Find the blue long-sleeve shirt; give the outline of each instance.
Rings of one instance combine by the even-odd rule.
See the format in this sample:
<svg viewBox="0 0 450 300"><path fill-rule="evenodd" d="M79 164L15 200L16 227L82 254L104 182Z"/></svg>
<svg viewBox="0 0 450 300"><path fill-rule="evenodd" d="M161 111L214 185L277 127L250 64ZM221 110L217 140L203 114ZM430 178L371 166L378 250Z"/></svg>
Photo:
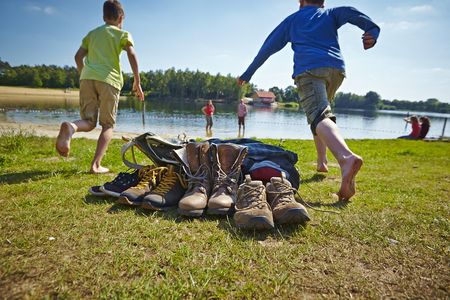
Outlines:
<svg viewBox="0 0 450 300"><path fill-rule="evenodd" d="M259 67L273 54L281 50L289 41L294 52L294 69L292 77L294 78L305 71L321 67L333 67L345 70L345 64L340 49L338 41L338 29L344 24L349 23L357 26L365 32L369 32L377 41L381 29L367 16L356 9L352 7L341 7L325 9L314 6L306 6L288 17L278 26L274 30L265 41L256 57L245 72L239 77L243 80L248 82Z"/></svg>

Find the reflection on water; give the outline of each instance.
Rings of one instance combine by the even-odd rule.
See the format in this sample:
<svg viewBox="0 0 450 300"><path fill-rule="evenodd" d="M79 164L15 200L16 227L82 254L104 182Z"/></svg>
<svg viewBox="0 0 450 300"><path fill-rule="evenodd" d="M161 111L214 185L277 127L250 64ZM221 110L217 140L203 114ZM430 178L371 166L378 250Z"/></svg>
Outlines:
<svg viewBox="0 0 450 300"><path fill-rule="evenodd" d="M207 137L205 130L206 121L201 111L204 102L189 102L185 101L177 102L151 99L144 103L131 99L120 101L116 131L140 133L150 131L163 135L175 136L183 132L192 137ZM286 110L275 108L249 107L249 112L247 117L245 134L239 133L236 112L238 104L215 103L216 111L211 136L222 138L247 137L270 138L286 138L311 139L312 135L303 112L295 110ZM56 125L63 121L79 119L79 111L78 98L41 98L13 99L0 95L0 122L32 123ZM393 138L410 133L409 125L405 127L404 118L407 112L396 112L349 110L336 110L337 122L340 129L345 138L353 138L357 139L368 138L376 139ZM425 114L431 116L431 126L429 136L437 137L441 135L445 116L450 119L450 115L440 114ZM450 124L446 128L445 136L449 136Z"/></svg>

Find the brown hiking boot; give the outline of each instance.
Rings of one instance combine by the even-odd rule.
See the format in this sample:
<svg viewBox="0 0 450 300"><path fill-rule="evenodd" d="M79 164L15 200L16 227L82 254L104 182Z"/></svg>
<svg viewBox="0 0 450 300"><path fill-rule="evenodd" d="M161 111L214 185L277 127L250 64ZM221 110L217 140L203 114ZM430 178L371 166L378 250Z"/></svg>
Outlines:
<svg viewBox="0 0 450 300"><path fill-rule="evenodd" d="M310 220L308 213L305 207L296 201L294 195L295 188L294 190L291 184L286 178L284 173L282 173L282 177L272 177L266 186L267 200L270 204L273 213L274 221L279 224L304 224Z"/></svg>
<svg viewBox="0 0 450 300"><path fill-rule="evenodd" d="M241 165L248 151L246 147L229 143L219 144L220 145L212 144L210 148L212 155L212 178L213 184L211 197L209 198L207 214L217 214L221 215L228 214L232 209L237 199L238 180L241 174Z"/></svg>
<svg viewBox="0 0 450 300"><path fill-rule="evenodd" d="M243 229L254 229L258 230L269 229L273 229L274 225L272 213L269 205L266 200L266 194L265 187L261 181L252 181L250 175L246 175L244 183L239 186L238 192L238 196L235 208L234 220L237 227Z"/></svg>
<svg viewBox="0 0 450 300"><path fill-rule="evenodd" d="M154 210L166 210L177 206L179 201L186 191L187 185L182 176L174 170L174 166L170 165L165 171L162 176L162 178L158 185L147 194L144 197L141 207L145 209Z"/></svg>
<svg viewBox="0 0 450 300"><path fill-rule="evenodd" d="M196 142L192 143L188 143L184 148L173 151L174 155L181 163L185 172L188 185L187 190L183 197L178 204L178 211L181 215L193 217L198 217L202 215L206 207L211 188L210 179L211 177L208 154L209 146L208 142L201 143Z"/></svg>
<svg viewBox="0 0 450 300"><path fill-rule="evenodd" d="M128 189L121 193L117 201L118 203L127 205L138 206L142 204L142 201L145 194L150 192L152 188L156 186L160 180L163 173L167 168L163 167L147 166L139 170L139 175L140 181L136 186L128 188Z"/></svg>

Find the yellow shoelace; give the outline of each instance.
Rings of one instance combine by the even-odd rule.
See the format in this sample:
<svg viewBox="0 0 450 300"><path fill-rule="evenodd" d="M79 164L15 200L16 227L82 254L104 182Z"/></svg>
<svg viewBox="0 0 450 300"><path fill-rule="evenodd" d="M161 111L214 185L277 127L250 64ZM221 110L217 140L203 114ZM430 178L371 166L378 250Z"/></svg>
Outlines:
<svg viewBox="0 0 450 300"><path fill-rule="evenodd" d="M151 184L153 185L151 186L156 186L158 182L160 182L162 175L167 171L167 167L160 167L148 166L140 170L139 175L143 177L142 178L138 184L136 186L137 189L143 189L147 187Z"/></svg>
<svg viewBox="0 0 450 300"><path fill-rule="evenodd" d="M185 190L187 188L187 184L186 182L181 175L175 172L174 172L172 168L169 168L165 173L163 178L159 183L155 190L153 192L156 194L163 195L170 191L171 187L172 188L178 179L181 185Z"/></svg>

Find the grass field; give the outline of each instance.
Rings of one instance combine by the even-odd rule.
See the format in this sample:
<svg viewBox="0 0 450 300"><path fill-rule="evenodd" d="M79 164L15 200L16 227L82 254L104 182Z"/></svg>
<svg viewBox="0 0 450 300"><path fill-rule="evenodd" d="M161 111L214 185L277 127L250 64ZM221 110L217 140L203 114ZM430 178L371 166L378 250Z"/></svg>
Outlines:
<svg viewBox="0 0 450 300"><path fill-rule="evenodd" d="M287 140L283 146L298 153L302 180L300 195L312 206L337 212L325 213L308 209L313 220L305 227L278 227L272 231L258 233L241 231L234 227L232 219L209 217L193 220L179 218L175 211L152 213L116 205L113 198L98 198L87 194L88 187L110 181L115 175L94 176L86 173L95 148L95 140L75 139L72 144L72 156L66 160L56 157L53 139L33 136L23 131L8 131L0 134L0 298L194 298L255 298L259 299L306 298L380 298L449 299L450 225L449 220L450 186L450 143L397 140L349 140L350 147L365 158L365 164L358 177L358 194L348 206L334 206L331 194L339 187L339 173L333 160L327 176L315 173L313 141ZM120 157L121 140L113 140L104 163L117 172L125 170ZM273 139L264 142L278 144Z"/></svg>

